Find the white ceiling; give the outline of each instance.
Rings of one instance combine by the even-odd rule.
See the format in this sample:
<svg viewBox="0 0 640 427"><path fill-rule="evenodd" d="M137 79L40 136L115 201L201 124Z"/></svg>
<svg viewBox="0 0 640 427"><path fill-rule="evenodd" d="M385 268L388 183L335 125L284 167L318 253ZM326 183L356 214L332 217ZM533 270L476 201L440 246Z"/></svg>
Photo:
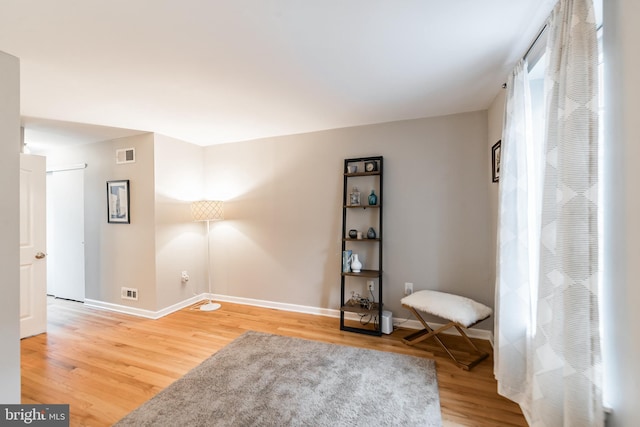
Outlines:
<svg viewBox="0 0 640 427"><path fill-rule="evenodd" d="M155 132L197 144L206 145L484 109L489 106L516 60L520 58L542 25L555 0L117 0L0 0L0 50L21 58L21 107L27 143L47 140L95 142L129 134L128 129Z"/></svg>

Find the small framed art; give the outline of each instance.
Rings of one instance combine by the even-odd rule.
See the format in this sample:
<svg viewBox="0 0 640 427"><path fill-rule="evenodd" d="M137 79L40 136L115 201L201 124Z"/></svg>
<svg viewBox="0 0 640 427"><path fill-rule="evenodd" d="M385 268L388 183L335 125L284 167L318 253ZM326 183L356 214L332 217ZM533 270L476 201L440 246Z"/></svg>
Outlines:
<svg viewBox="0 0 640 427"><path fill-rule="evenodd" d="M501 155L501 139L495 144L493 145L492 150L492 182L499 182L500 173Z"/></svg>
<svg viewBox="0 0 640 427"><path fill-rule="evenodd" d="M129 180L118 180L116 181L107 181L107 195L108 223L113 223L130 224L130 203Z"/></svg>

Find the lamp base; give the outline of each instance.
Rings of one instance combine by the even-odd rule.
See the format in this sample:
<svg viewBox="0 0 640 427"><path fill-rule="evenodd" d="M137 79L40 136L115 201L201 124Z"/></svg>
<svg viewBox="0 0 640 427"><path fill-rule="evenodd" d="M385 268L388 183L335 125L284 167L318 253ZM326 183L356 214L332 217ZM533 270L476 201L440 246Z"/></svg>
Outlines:
<svg viewBox="0 0 640 427"><path fill-rule="evenodd" d="M218 309L221 308L221 304L217 303L212 303L214 302L210 301L209 302L200 306L200 310L203 311L213 311Z"/></svg>

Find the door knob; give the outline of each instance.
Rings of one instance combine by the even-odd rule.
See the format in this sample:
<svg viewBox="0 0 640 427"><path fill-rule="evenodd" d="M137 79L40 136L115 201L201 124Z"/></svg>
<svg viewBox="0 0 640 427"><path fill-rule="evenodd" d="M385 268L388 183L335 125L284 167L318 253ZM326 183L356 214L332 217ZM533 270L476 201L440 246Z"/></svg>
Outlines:
<svg viewBox="0 0 640 427"><path fill-rule="evenodd" d="M38 252L35 256L36 259L42 259L46 257L46 254L42 252Z"/></svg>

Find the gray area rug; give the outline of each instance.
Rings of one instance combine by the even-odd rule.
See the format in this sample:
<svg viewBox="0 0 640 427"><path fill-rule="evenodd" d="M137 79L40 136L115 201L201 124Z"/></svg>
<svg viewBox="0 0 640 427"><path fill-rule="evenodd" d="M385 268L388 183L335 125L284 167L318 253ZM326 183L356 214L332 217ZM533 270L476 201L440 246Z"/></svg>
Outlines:
<svg viewBox="0 0 640 427"><path fill-rule="evenodd" d="M254 332L247 332L222 349L117 423L116 426L442 426L435 364L433 360L397 354Z"/></svg>

